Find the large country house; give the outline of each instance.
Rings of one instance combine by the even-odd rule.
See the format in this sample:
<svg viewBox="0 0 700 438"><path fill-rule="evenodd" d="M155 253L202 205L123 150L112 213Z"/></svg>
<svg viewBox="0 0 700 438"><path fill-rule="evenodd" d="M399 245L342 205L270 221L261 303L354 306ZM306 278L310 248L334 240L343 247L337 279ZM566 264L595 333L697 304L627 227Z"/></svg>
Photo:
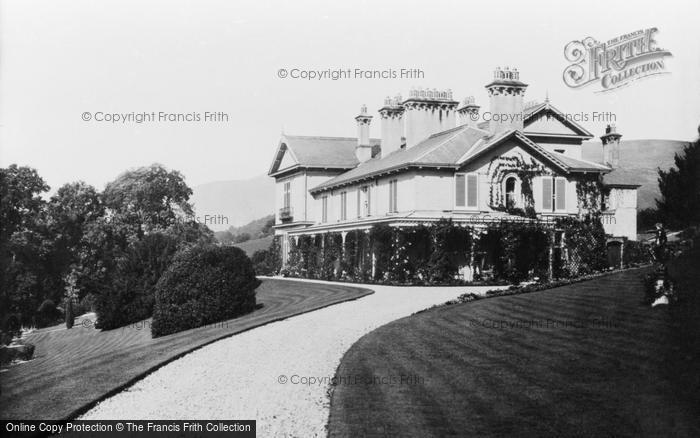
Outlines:
<svg viewBox="0 0 700 438"><path fill-rule="evenodd" d="M490 102L489 112L483 114L470 96L461 105L453 99L451 90L411 90L408 98L387 98L378 112L381 126L381 139L369 137L372 118L364 105L356 119L357 138L282 135L269 174L276 179L277 214L275 231L282 239L283 262L288 252L289 239L303 235L366 229L377 223L404 226L433 222L445 218L475 227L502 220L552 221L555 217L583 215L592 210L600 211L605 231L611 238L636 240L637 187L618 166L620 136L612 125L601 137L604 163L582 160L582 141L594 138L593 134L567 117L546 99L543 103L525 105L524 96L527 85L520 81L518 70L495 69L493 81L486 86Z"/></svg>

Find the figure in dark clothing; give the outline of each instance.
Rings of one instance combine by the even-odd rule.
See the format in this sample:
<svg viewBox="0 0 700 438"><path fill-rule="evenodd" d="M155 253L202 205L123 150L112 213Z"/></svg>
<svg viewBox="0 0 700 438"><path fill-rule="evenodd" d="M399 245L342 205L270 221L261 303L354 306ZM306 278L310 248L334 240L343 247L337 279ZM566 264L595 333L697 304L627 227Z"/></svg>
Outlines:
<svg viewBox="0 0 700 438"><path fill-rule="evenodd" d="M654 245L653 248L653 254L655 262L665 264L667 251L666 252L667 238L666 232L662 223L657 223L656 225Z"/></svg>

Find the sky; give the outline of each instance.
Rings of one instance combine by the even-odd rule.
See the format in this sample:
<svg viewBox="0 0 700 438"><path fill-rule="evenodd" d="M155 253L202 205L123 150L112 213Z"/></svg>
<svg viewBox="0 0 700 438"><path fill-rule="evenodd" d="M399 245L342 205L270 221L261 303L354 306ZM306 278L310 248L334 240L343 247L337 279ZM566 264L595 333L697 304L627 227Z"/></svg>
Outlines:
<svg viewBox="0 0 700 438"><path fill-rule="evenodd" d="M157 162L183 173L190 187L213 181L250 178L268 172L281 133L304 135L356 136L355 117L364 103L375 116L371 136L381 136L377 112L386 95L407 94L412 86L451 89L458 100L473 94L483 110L489 107L485 88L496 66L516 66L528 87L525 100L543 100L547 94L552 104L567 113L612 113L623 139L696 139L700 120L700 1L529 1L470 2L458 1L339 1L130 1L0 0L0 167L13 163L35 167L54 190L64 183L83 180L101 189L124 170ZM569 63L564 56L565 44L591 36L601 42L641 29L657 27L656 43L673 54L664 60L667 72L603 94L594 86L572 89L563 84L562 73ZM423 78L318 79L280 78L279 71L347 69L369 70L421 69ZM154 113L205 116L205 112L226 114L228 121L199 121L109 122L104 114ZM606 120L581 124L594 134L602 135Z"/></svg>

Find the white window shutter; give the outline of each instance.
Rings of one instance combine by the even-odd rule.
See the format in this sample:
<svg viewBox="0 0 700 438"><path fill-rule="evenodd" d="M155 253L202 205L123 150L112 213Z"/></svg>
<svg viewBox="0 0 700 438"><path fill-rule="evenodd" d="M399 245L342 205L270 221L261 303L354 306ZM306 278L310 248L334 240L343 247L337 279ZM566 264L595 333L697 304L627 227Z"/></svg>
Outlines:
<svg viewBox="0 0 700 438"><path fill-rule="evenodd" d="M455 207L465 207L465 175L461 174L457 174L455 178Z"/></svg>
<svg viewBox="0 0 700 438"><path fill-rule="evenodd" d="M556 178L556 191L555 189L556 196L556 210L566 210L566 180L562 178Z"/></svg>
<svg viewBox="0 0 700 438"><path fill-rule="evenodd" d="M552 178L548 177L544 177L542 180L542 207L544 211L551 211L553 207L552 206L552 193L553 187L552 182Z"/></svg>
<svg viewBox="0 0 700 438"><path fill-rule="evenodd" d="M478 182L477 174L468 174L467 177L467 207L477 207Z"/></svg>

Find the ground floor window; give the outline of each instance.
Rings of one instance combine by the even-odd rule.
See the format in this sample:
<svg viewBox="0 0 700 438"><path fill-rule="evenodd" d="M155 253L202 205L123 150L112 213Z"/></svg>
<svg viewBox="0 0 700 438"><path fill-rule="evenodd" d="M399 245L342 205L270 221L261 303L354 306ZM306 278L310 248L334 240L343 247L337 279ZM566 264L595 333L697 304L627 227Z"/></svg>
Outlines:
<svg viewBox="0 0 700 438"><path fill-rule="evenodd" d="M345 220L347 220L347 192L341 192L340 197L340 219L344 221Z"/></svg>
<svg viewBox="0 0 700 438"><path fill-rule="evenodd" d="M542 182L542 211L566 211L566 179L561 177L543 177Z"/></svg>
<svg viewBox="0 0 700 438"><path fill-rule="evenodd" d="M459 173L455 175L455 208L476 208L478 205L478 175L475 173Z"/></svg>
<svg viewBox="0 0 700 438"><path fill-rule="evenodd" d="M398 180L392 180L389 184L389 213L393 213L398 211L397 202L397 186Z"/></svg>

